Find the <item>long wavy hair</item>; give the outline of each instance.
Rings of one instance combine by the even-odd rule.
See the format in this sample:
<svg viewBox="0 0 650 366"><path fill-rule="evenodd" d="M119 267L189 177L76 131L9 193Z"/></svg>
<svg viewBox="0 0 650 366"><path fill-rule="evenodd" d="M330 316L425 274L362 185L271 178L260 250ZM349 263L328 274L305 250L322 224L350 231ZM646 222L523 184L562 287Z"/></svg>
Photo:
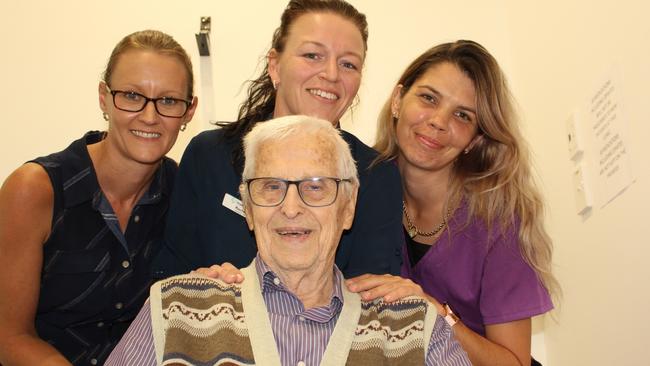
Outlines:
<svg viewBox="0 0 650 366"><path fill-rule="evenodd" d="M350 4L343 0L290 0L281 17L281 24L274 32L270 48L275 50L280 54L284 51L287 39L291 31L291 27L300 16L311 13L332 13L350 21L357 26L364 42L364 47L367 51L368 28L366 17ZM246 100L241 104L238 115L238 121L230 123L218 123L224 130L225 136L241 140L245 134L249 132L256 123L268 119L272 114L275 108L276 92L268 72L268 58L266 58L261 74L255 79L249 81Z"/></svg>
<svg viewBox="0 0 650 366"><path fill-rule="evenodd" d="M522 136L505 77L494 57L481 45L472 41L460 40L455 42L441 44L426 51L409 65L396 83L401 86L402 97L424 73L434 66L446 62L455 65L471 79L475 87L478 125L478 132L483 137L468 153L459 155L453 166L450 182L450 192L447 203L466 200L469 210L468 220L479 218L486 222L489 230L497 223L504 231L519 222L518 234L521 254L535 271L539 279L550 293L559 297L561 292L559 284L552 273L552 242L544 227L544 204L531 172L531 160L527 146ZM391 97L380 112L375 148L380 154L374 163L395 159L399 153L396 132L397 119L391 113Z"/></svg>

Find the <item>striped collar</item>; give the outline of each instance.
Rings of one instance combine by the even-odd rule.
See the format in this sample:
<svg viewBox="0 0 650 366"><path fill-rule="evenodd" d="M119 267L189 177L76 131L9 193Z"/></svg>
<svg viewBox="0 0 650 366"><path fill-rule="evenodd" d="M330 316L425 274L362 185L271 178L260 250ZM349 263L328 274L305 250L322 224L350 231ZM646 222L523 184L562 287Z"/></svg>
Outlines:
<svg viewBox="0 0 650 366"><path fill-rule="evenodd" d="M276 274L262 259L258 252L255 262L255 268L259 281L262 294L267 302L269 298L269 295L281 293L285 293L296 300L301 304L300 300L284 285ZM319 308L327 313L324 319L312 319L318 321L328 321L333 317L340 312L343 304L343 295L342 288L343 276L337 266L333 264L333 292L330 297L329 305Z"/></svg>

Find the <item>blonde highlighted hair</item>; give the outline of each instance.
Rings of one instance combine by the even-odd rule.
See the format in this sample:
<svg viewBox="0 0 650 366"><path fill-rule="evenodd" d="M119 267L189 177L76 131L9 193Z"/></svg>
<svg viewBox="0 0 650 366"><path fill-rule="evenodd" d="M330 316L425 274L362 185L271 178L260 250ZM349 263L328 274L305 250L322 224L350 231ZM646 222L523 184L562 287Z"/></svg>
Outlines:
<svg viewBox="0 0 650 366"><path fill-rule="evenodd" d="M521 133L506 80L496 60L484 47L474 41L460 40L455 42L441 44L426 51L412 62L398 80L397 84L402 85L401 92L402 97L418 79L432 67L441 63L449 63L455 65L471 79L475 87L478 127L478 132L482 137L467 154L460 154L454 164L450 184L450 192L447 204L464 200L468 203L469 219L480 218L491 228L498 223L503 231L519 222L519 249L526 262L530 264L545 287L554 296L559 297L561 292L559 284L552 273L552 241L543 227L544 205L538 189L531 174L531 160L527 146ZM375 148L380 154L374 163L396 159L399 153L396 132L397 119L391 113L392 97L388 99L380 114Z"/></svg>

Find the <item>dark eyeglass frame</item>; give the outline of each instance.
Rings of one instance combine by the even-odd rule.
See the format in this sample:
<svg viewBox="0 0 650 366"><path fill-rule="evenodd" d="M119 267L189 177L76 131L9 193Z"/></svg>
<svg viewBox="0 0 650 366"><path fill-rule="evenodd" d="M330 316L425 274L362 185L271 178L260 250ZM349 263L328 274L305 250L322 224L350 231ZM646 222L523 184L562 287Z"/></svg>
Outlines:
<svg viewBox="0 0 650 366"><path fill-rule="evenodd" d="M331 177L324 177L321 176L317 177L311 177L298 180L290 180L273 177L257 177L244 180L251 201L254 205L262 207L276 207L282 204L286 198L289 189L291 185L295 185L300 198L304 204L310 207L324 207L332 205L338 197L340 183L345 182L352 183L351 179ZM333 180L336 184L336 192L331 202L321 205L312 205L306 202L300 189L300 184L307 182L311 182L324 179L328 179ZM252 182L264 179L270 179L279 181L285 183L286 185L282 199L277 204L271 205L264 205L256 203L253 198L250 187Z"/></svg>
<svg viewBox="0 0 650 366"><path fill-rule="evenodd" d="M144 110L149 102L153 102L154 107L157 113L163 117L174 118L180 118L184 117L188 110L191 105L191 101L183 99L170 97L166 97L150 98L139 93L133 91L113 90L106 84L106 89L112 96L113 101L113 105L118 109L123 111L136 113ZM117 93L129 94L133 94L138 96L144 99L145 101L141 108L136 110L126 109L117 106L115 99ZM182 115L178 116L174 116L165 114L160 111L157 104L158 100L172 100L178 102L183 102L186 106L185 110Z"/></svg>

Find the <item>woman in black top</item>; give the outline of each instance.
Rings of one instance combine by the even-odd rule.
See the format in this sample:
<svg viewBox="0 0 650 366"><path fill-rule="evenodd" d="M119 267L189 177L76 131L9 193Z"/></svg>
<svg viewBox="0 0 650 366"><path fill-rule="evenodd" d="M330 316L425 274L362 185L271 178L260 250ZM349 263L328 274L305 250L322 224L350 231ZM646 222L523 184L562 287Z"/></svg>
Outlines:
<svg viewBox="0 0 650 366"><path fill-rule="evenodd" d="M191 120L198 102L192 93L193 82L191 61L182 47L168 35L157 31L141 31L125 37L114 49L98 87L100 107L108 124L107 132L90 132L63 151L37 159L20 167L8 177L0 191L0 348L0 363L6 365L94 365L102 363L125 331L146 298L151 280L150 265L161 241L176 164L165 156L174 143L180 128Z"/></svg>
<svg viewBox="0 0 650 366"><path fill-rule="evenodd" d="M238 190L243 164L241 139L257 123L285 115L304 114L328 120L337 126L357 94L366 53L367 27L365 16L343 0L291 0L283 13L280 27L275 31L264 71L249 87L248 98L241 107L238 122L226 124L220 129L201 133L190 142L182 158L172 200L164 247L157 263L158 277L165 277L218 263L229 262L238 267L247 266L257 253L254 239L245 222ZM349 144L360 175L360 188L353 227L342 236L335 262L346 277L369 273L398 273L401 262L400 250L403 240L401 225L401 184L395 163L383 163L369 167L378 154L351 134L340 131Z"/></svg>

